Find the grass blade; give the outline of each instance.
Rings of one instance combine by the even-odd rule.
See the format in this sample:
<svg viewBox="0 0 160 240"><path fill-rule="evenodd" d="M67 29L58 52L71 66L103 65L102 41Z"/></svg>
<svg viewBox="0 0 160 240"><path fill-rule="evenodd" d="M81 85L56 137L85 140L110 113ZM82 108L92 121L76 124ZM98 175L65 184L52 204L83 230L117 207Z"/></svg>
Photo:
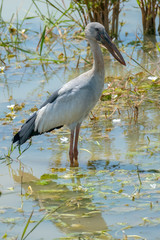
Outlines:
<svg viewBox="0 0 160 240"><path fill-rule="evenodd" d="M21 240L25 239L27 237L23 238L29 225L31 219L34 211L33 209L26 224L21 237Z"/></svg>
<svg viewBox="0 0 160 240"><path fill-rule="evenodd" d="M2 14L3 4L3 0L2 0L0 8L0 17L2 20Z"/></svg>
<svg viewBox="0 0 160 240"><path fill-rule="evenodd" d="M36 229L36 228L48 215L46 215L42 219L40 219L40 221L37 222L37 224L28 233L24 238L21 238L21 240L25 240L34 231L34 229ZM31 214L33 214L32 212ZM28 219L30 221L30 219ZM27 223L28 223L28 220ZM28 227L28 225L27 226ZM33 212L33 211L32 211Z"/></svg>
<svg viewBox="0 0 160 240"><path fill-rule="evenodd" d="M46 0L47 2L48 3L54 8L61 13L63 14L61 15L64 15L70 19L74 22L79 26L82 28L83 28L83 27L79 21L78 21L74 18L73 18L71 14L65 14L68 12L70 12L68 11L72 8L71 7L70 5L68 9L63 9L57 1L54 1L58 4L56 5L59 5L62 9L62 10L56 6L48 0Z"/></svg>
<svg viewBox="0 0 160 240"><path fill-rule="evenodd" d="M150 75L153 76L155 75L150 72L143 66L137 61L133 58L131 57L133 56L128 55L123 49L123 51L127 56L128 57L133 61L146 72Z"/></svg>
<svg viewBox="0 0 160 240"><path fill-rule="evenodd" d="M21 29L24 22L27 18L27 16L30 11L32 7L33 3L31 3L31 4L23 19L22 20L21 25L20 23L20 27ZM32 18L34 18L33 16Z"/></svg>
<svg viewBox="0 0 160 240"><path fill-rule="evenodd" d="M21 240L25 240L37 227L40 223L50 216L59 209L63 207L68 201L72 201L71 200L72 199L67 200L62 204L55 209L51 212L46 215L43 216L37 223L27 234L25 237L24 236L24 235L26 231L28 227L30 220L33 214L33 211L32 211L30 216L28 220L24 230L23 232L24 234L22 234L23 236L21 237ZM22 237L24 237L23 239Z"/></svg>
<svg viewBox="0 0 160 240"><path fill-rule="evenodd" d="M43 46L43 42L44 44L46 30L46 26L45 25L41 38L40 51L40 57L42 52Z"/></svg>

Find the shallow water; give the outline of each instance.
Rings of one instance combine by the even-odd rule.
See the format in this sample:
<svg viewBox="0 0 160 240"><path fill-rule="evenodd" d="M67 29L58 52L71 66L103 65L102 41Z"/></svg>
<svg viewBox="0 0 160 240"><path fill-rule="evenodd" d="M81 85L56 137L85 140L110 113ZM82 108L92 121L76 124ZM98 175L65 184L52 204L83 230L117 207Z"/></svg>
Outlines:
<svg viewBox="0 0 160 240"><path fill-rule="evenodd" d="M134 239L138 236L142 239L159 239L160 219L159 215L160 207L160 174L159 170L160 136L159 87L149 91L149 99L158 103L156 105L151 101L145 101L139 108L138 122L131 120L132 113L122 101L110 107L111 111L117 106L120 110L120 115L117 110L109 119L104 116L108 111L110 102L100 102L92 113L97 117L93 119L87 118L84 122L81 129L79 147L79 168L70 168L68 155L69 139L69 132L67 128L60 129L52 133L33 138L31 147L17 160L19 153L16 148L11 156L13 160L12 164L7 158L0 166L0 237L5 236L20 239L29 217L34 209L32 218L26 233L39 221L46 215L47 219L41 222L28 237L28 239L54 239L58 238L81 239ZM56 64L46 63L42 64L38 61L25 62L22 53L17 59L11 59L7 69L0 76L0 118L4 118L11 111L6 107L12 104L25 102L25 106L22 110L17 112L14 121L1 121L0 130L0 156L7 154L10 147L14 129L21 126L21 120L28 117L33 106L39 106L46 98L49 92L53 91L72 78L87 70L90 66L84 67L83 60L76 70L77 56L67 64ZM114 80L119 78L125 81L127 77L143 70L128 63L127 68L122 68L118 63L108 60L108 54L105 58L106 66L106 76ZM139 46L135 51L133 56L151 72L156 61L151 64L146 55ZM28 41L28 46L35 47L38 41L36 37ZM74 40L77 45L83 45L81 54L85 56L83 49L87 43ZM133 48L129 46L124 49L131 54ZM61 45L58 46L58 53L62 51ZM105 87L110 82L107 77ZM68 56L72 50L68 49ZM126 62L130 61L126 56Z"/></svg>

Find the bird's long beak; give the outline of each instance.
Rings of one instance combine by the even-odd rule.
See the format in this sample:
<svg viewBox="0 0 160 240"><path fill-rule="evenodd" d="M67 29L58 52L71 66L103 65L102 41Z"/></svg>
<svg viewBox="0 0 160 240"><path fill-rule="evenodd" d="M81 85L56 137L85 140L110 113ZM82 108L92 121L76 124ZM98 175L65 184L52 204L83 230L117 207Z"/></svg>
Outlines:
<svg viewBox="0 0 160 240"><path fill-rule="evenodd" d="M112 44L112 41L110 37L109 36L106 31L104 33L100 35L101 37L101 43L107 48L114 58L120 62L121 64L126 65L125 61L124 60L124 59L121 54L117 48L113 42Z"/></svg>

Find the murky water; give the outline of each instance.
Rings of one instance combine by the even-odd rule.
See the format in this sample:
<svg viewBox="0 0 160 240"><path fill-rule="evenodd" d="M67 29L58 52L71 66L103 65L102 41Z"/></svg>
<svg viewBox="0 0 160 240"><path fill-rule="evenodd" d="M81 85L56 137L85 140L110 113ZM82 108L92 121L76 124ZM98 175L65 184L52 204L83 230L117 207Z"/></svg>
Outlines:
<svg viewBox="0 0 160 240"><path fill-rule="evenodd" d="M33 209L34 211L25 235L46 215L46 219L37 226L28 237L28 239L98 239L135 239L137 235L140 239L159 239L160 217L160 185L159 158L160 154L159 95L160 90L158 86L148 91L149 101L145 101L140 105L138 121L136 122L131 118L133 111L121 100L116 103L108 101L99 103L92 113L97 117L93 119L87 118L84 122L80 133L79 152L79 168L69 168L68 148L69 130L65 128L56 131L51 134L47 134L33 138L32 145L17 161L18 149L15 149L11 156L14 162L8 165L9 159L0 165L0 238L12 239L20 239ZM6 114L12 111L6 107L9 105L25 103L25 107L16 113L13 121L1 121L0 130L0 156L7 154L10 147L14 129L21 126L21 120L28 117L33 106L39 106L48 97L48 92L52 92L70 79L87 70L83 61L79 64L79 69L76 70L77 56L67 64L41 63L37 61L25 61L22 53L17 59L13 58L4 73L0 73L0 118L5 118ZM114 80L117 85L118 79L125 82L128 77L143 71L135 65L128 64L127 68L121 68L118 63L109 61L105 55L106 70L106 85ZM147 55L139 46L132 56L150 71L159 72L157 62L159 58L158 52L152 64ZM32 49L36 48L38 38L29 39L28 44ZM74 40L76 45L82 48L81 55L85 57L83 49L87 43ZM119 110L110 117L106 118L108 111L112 112L117 106ZM58 44L57 49L59 54L63 51L62 44ZM133 52L130 45L124 49L129 53ZM68 47L67 52L68 56L72 53ZM130 62L127 56L126 60Z"/></svg>

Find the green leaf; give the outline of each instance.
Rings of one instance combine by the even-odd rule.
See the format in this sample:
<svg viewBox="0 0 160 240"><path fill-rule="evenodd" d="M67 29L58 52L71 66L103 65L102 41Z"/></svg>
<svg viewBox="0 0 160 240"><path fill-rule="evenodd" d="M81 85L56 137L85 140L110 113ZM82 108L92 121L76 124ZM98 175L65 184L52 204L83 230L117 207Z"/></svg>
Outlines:
<svg viewBox="0 0 160 240"><path fill-rule="evenodd" d="M40 51L40 57L42 52L43 46L43 45L45 38L46 27L45 25L41 38Z"/></svg>
<svg viewBox="0 0 160 240"><path fill-rule="evenodd" d="M40 178L40 180L47 180L54 179L58 179L58 175L56 174L43 174Z"/></svg>
<svg viewBox="0 0 160 240"><path fill-rule="evenodd" d="M101 97L101 101L107 101L112 99L112 95L110 94L106 95L102 95Z"/></svg>
<svg viewBox="0 0 160 240"><path fill-rule="evenodd" d="M34 211L33 209L26 224L21 237L21 240L26 239L24 238L23 238L25 234L31 219Z"/></svg>
<svg viewBox="0 0 160 240"><path fill-rule="evenodd" d="M51 183L51 181L47 180L39 180L41 181L37 181L36 184L39 185L47 185Z"/></svg>

